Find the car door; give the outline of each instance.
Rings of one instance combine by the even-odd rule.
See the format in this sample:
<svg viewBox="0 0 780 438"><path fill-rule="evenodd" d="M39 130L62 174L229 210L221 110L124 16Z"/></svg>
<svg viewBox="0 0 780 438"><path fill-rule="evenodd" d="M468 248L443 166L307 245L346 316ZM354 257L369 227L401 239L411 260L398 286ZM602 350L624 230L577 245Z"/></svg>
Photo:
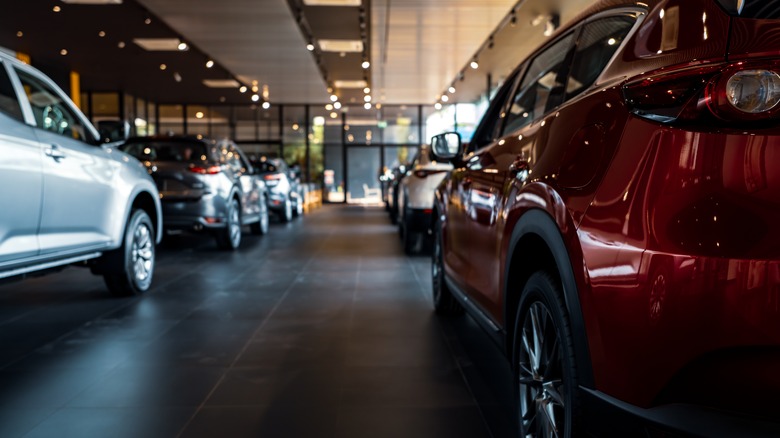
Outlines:
<svg viewBox="0 0 780 438"><path fill-rule="evenodd" d="M13 84L7 65L0 60L0 202L3 206L0 210L0 268L36 256L39 250L37 234L40 220L43 181L42 166L42 151L33 130L26 122L16 89Z"/></svg>
<svg viewBox="0 0 780 438"><path fill-rule="evenodd" d="M235 174L238 178L242 193L242 201L243 211L242 218L245 222L254 220L260 215L261 211L260 190L257 177L252 171L252 167L248 160L241 150L237 147L231 145L231 149L234 153L235 162L230 165L235 165L238 170Z"/></svg>
<svg viewBox="0 0 780 438"><path fill-rule="evenodd" d="M116 221L122 221L121 212L112 211L110 206L116 205L113 184L120 165L109 157L109 152L98 145L96 132L60 89L53 82L31 70L15 67L24 95L35 125L35 135L43 152L43 193L39 237L41 255L60 253L80 252L104 248L110 244L110 230Z"/></svg>
<svg viewBox="0 0 780 438"><path fill-rule="evenodd" d="M554 105L555 98L562 93L575 33L569 31L530 60L522 72L522 78L505 107L497 129L495 139L489 146L478 152L467 167L467 176L471 181L468 225L465 231L472 237L471 256L480 264L470 280L470 287L473 291L475 300L496 320L500 320L503 303L500 279L502 273L500 252L505 224L502 219L514 179L525 178L533 171L532 167L544 154L544 139L540 137L546 124L544 116Z"/></svg>
<svg viewBox="0 0 780 438"><path fill-rule="evenodd" d="M495 138L504 114L503 110L516 78L516 74L510 77L499 90L474 133L461 160L462 164L454 168L445 185L446 197L446 220L443 224L443 254L448 277L452 280L469 295L473 294L473 285L478 281L473 277L481 275L482 261L471 252L476 245L476 237L470 234L471 215L475 213L475 200L479 204L479 193L473 191L474 178L480 179L480 158L485 147L490 145ZM398 205L403 205L400 199Z"/></svg>

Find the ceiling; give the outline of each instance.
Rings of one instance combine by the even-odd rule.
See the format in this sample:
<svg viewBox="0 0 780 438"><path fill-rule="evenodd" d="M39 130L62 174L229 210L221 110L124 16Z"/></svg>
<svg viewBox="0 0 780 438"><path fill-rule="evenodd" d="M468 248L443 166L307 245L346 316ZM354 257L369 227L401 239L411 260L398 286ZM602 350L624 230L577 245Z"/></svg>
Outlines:
<svg viewBox="0 0 780 438"><path fill-rule="evenodd" d="M251 91L242 95L237 89L211 89L203 85L202 80L236 78L250 87L256 82L260 95L265 85L271 103L327 103L331 91L343 103L363 103L363 88L335 87L338 80L367 81L374 104L433 104L453 84L457 90L449 102L473 102L486 93L489 78L493 87L500 82L523 57L546 38L542 33L544 25L532 26L533 18L558 13L563 24L595 0L379 0L362 0L359 7L308 6L301 0L124 0L121 5L75 5L56 0L27 0L15 3L0 18L0 46L32 55L34 65L80 71L85 90L125 90L137 96L163 103L250 103ZM186 52L147 52L131 42L138 37L180 37L191 46ZM323 52L318 42L323 39L362 40L366 49L358 53ZM477 56L480 69L472 71L467 64ZM204 68L208 58L217 63L211 69ZM509 24L512 11L516 14L515 26ZM360 66L363 60L371 61L368 70ZM316 49L311 52L305 47L312 40ZM67 55L59 55L67 47Z"/></svg>

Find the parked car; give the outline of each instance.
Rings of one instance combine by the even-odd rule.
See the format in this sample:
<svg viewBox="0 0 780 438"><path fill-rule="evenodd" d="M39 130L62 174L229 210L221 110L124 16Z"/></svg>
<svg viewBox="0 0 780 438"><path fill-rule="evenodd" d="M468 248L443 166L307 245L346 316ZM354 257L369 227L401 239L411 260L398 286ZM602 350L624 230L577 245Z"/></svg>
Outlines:
<svg viewBox="0 0 780 438"><path fill-rule="evenodd" d="M392 223L397 225L398 211L398 187L401 181L407 175L407 166L403 164L393 168L387 187L387 193L386 200L387 204L386 209L388 212Z"/></svg>
<svg viewBox="0 0 780 438"><path fill-rule="evenodd" d="M97 131L57 85L39 71L0 52L0 182L3 211L0 215L0 279L17 278L74 265L91 267L93 273L102 275L109 290L116 295L140 294L151 287L155 264L155 245L159 242L162 218L158 192L153 182L140 163L111 146L102 143Z"/></svg>
<svg viewBox="0 0 780 438"><path fill-rule="evenodd" d="M248 225L253 234L263 235L268 232L267 192L264 182L256 173L239 147L229 140L219 140L182 136L133 137L121 146L122 150L144 163L160 192L164 215L163 225L166 231L181 230L212 232L218 245L221 249L234 250L239 247L242 239L242 227Z"/></svg>
<svg viewBox="0 0 780 438"><path fill-rule="evenodd" d="M405 253L412 254L419 252L431 235L431 220L435 189L453 167L447 160L438 162L431 158L430 150L427 145L423 145L414 159L406 175L399 183L397 189L397 221Z"/></svg>
<svg viewBox="0 0 780 438"><path fill-rule="evenodd" d="M496 95L468 145L462 144L457 133L447 133L433 138L433 150L440 160L451 158L456 168L436 191L432 278L435 309L439 314L455 314L467 309L504 349L515 371L517 413L520 436L580 436L585 433L613 436L779 436L780 385L780 227L780 131L777 127L780 97L780 42L770 37L780 24L780 2L752 0L649 0L642 2L606 0L594 5L519 64Z"/></svg>
<svg viewBox="0 0 780 438"><path fill-rule="evenodd" d="M268 205L271 210L274 211L283 222L290 222L292 218L303 214L303 203L304 199L299 179L290 169L282 159L270 159L266 157L262 157L254 162L258 170L258 174L262 177L269 189Z"/></svg>

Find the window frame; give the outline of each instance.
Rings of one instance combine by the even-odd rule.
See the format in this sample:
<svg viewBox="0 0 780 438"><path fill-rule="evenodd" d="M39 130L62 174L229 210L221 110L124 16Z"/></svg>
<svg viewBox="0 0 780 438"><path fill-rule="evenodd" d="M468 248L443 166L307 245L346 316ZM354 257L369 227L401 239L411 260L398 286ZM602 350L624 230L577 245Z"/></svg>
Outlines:
<svg viewBox="0 0 780 438"><path fill-rule="evenodd" d="M19 107L21 119L3 111L3 114L12 119L22 123L28 123L28 115L25 110L22 100L19 94L19 88L17 83L18 79L16 77L12 67L2 58L0 58L1 67L8 77L11 88L15 95L16 100Z"/></svg>
<svg viewBox="0 0 780 438"><path fill-rule="evenodd" d="M25 117L25 123L36 129L42 130L46 132L61 136L68 139L92 146L97 146L101 144L99 134L83 113L75 106L72 101L56 83L47 76L35 69L23 63L13 63L13 65L4 62L7 71L10 71L10 76L15 89ZM50 89L62 101L63 105L73 113L74 117L80 122L84 129L84 136L92 138L77 139L59 134L48 130L38 124L33 111L31 103L24 89L24 86L17 72L21 72L28 75Z"/></svg>
<svg viewBox="0 0 780 438"><path fill-rule="evenodd" d="M571 40L567 49L559 71L556 74L555 84L559 84L563 78L563 86L557 86L551 90L546 102L542 114L534 114L532 119L528 122L515 128L509 132L506 131L506 116L502 121L499 138L507 136L532 124L543 118L555 108L559 106L564 102L560 100L561 93L565 91L565 84L568 79L574 53L582 28L583 23L579 23L568 31L562 34L539 49L531 56L524 60L525 67L521 78L517 83L512 92L511 97L506 103L514 102L520 92L525 93L529 87L538 83L536 81L529 85L524 89L520 89L529 72L529 68L538 58L544 54L554 46L566 38L571 37Z"/></svg>

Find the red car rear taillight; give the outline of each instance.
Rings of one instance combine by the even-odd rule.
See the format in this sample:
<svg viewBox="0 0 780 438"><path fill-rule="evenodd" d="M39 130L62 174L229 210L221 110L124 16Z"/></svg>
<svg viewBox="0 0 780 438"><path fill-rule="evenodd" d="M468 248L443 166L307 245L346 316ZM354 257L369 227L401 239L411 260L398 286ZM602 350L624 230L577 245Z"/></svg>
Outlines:
<svg viewBox="0 0 780 438"><path fill-rule="evenodd" d="M719 118L727 121L732 120L753 120L757 121L770 119L778 116L780 97L780 68L772 70L772 67L743 69L741 64L732 69L725 71L708 84L705 93L707 104L710 110Z"/></svg>
<svg viewBox="0 0 780 438"><path fill-rule="evenodd" d="M212 175L220 173L222 171L222 167L217 165L205 167L194 165L190 165L188 169L191 172L204 175Z"/></svg>
<svg viewBox="0 0 780 438"><path fill-rule="evenodd" d="M652 75L624 86L624 94L627 104L634 113L640 116L664 123L680 123L713 122L721 126L742 127L761 123L777 117L780 110L780 60L771 62L743 62L695 67Z"/></svg>

